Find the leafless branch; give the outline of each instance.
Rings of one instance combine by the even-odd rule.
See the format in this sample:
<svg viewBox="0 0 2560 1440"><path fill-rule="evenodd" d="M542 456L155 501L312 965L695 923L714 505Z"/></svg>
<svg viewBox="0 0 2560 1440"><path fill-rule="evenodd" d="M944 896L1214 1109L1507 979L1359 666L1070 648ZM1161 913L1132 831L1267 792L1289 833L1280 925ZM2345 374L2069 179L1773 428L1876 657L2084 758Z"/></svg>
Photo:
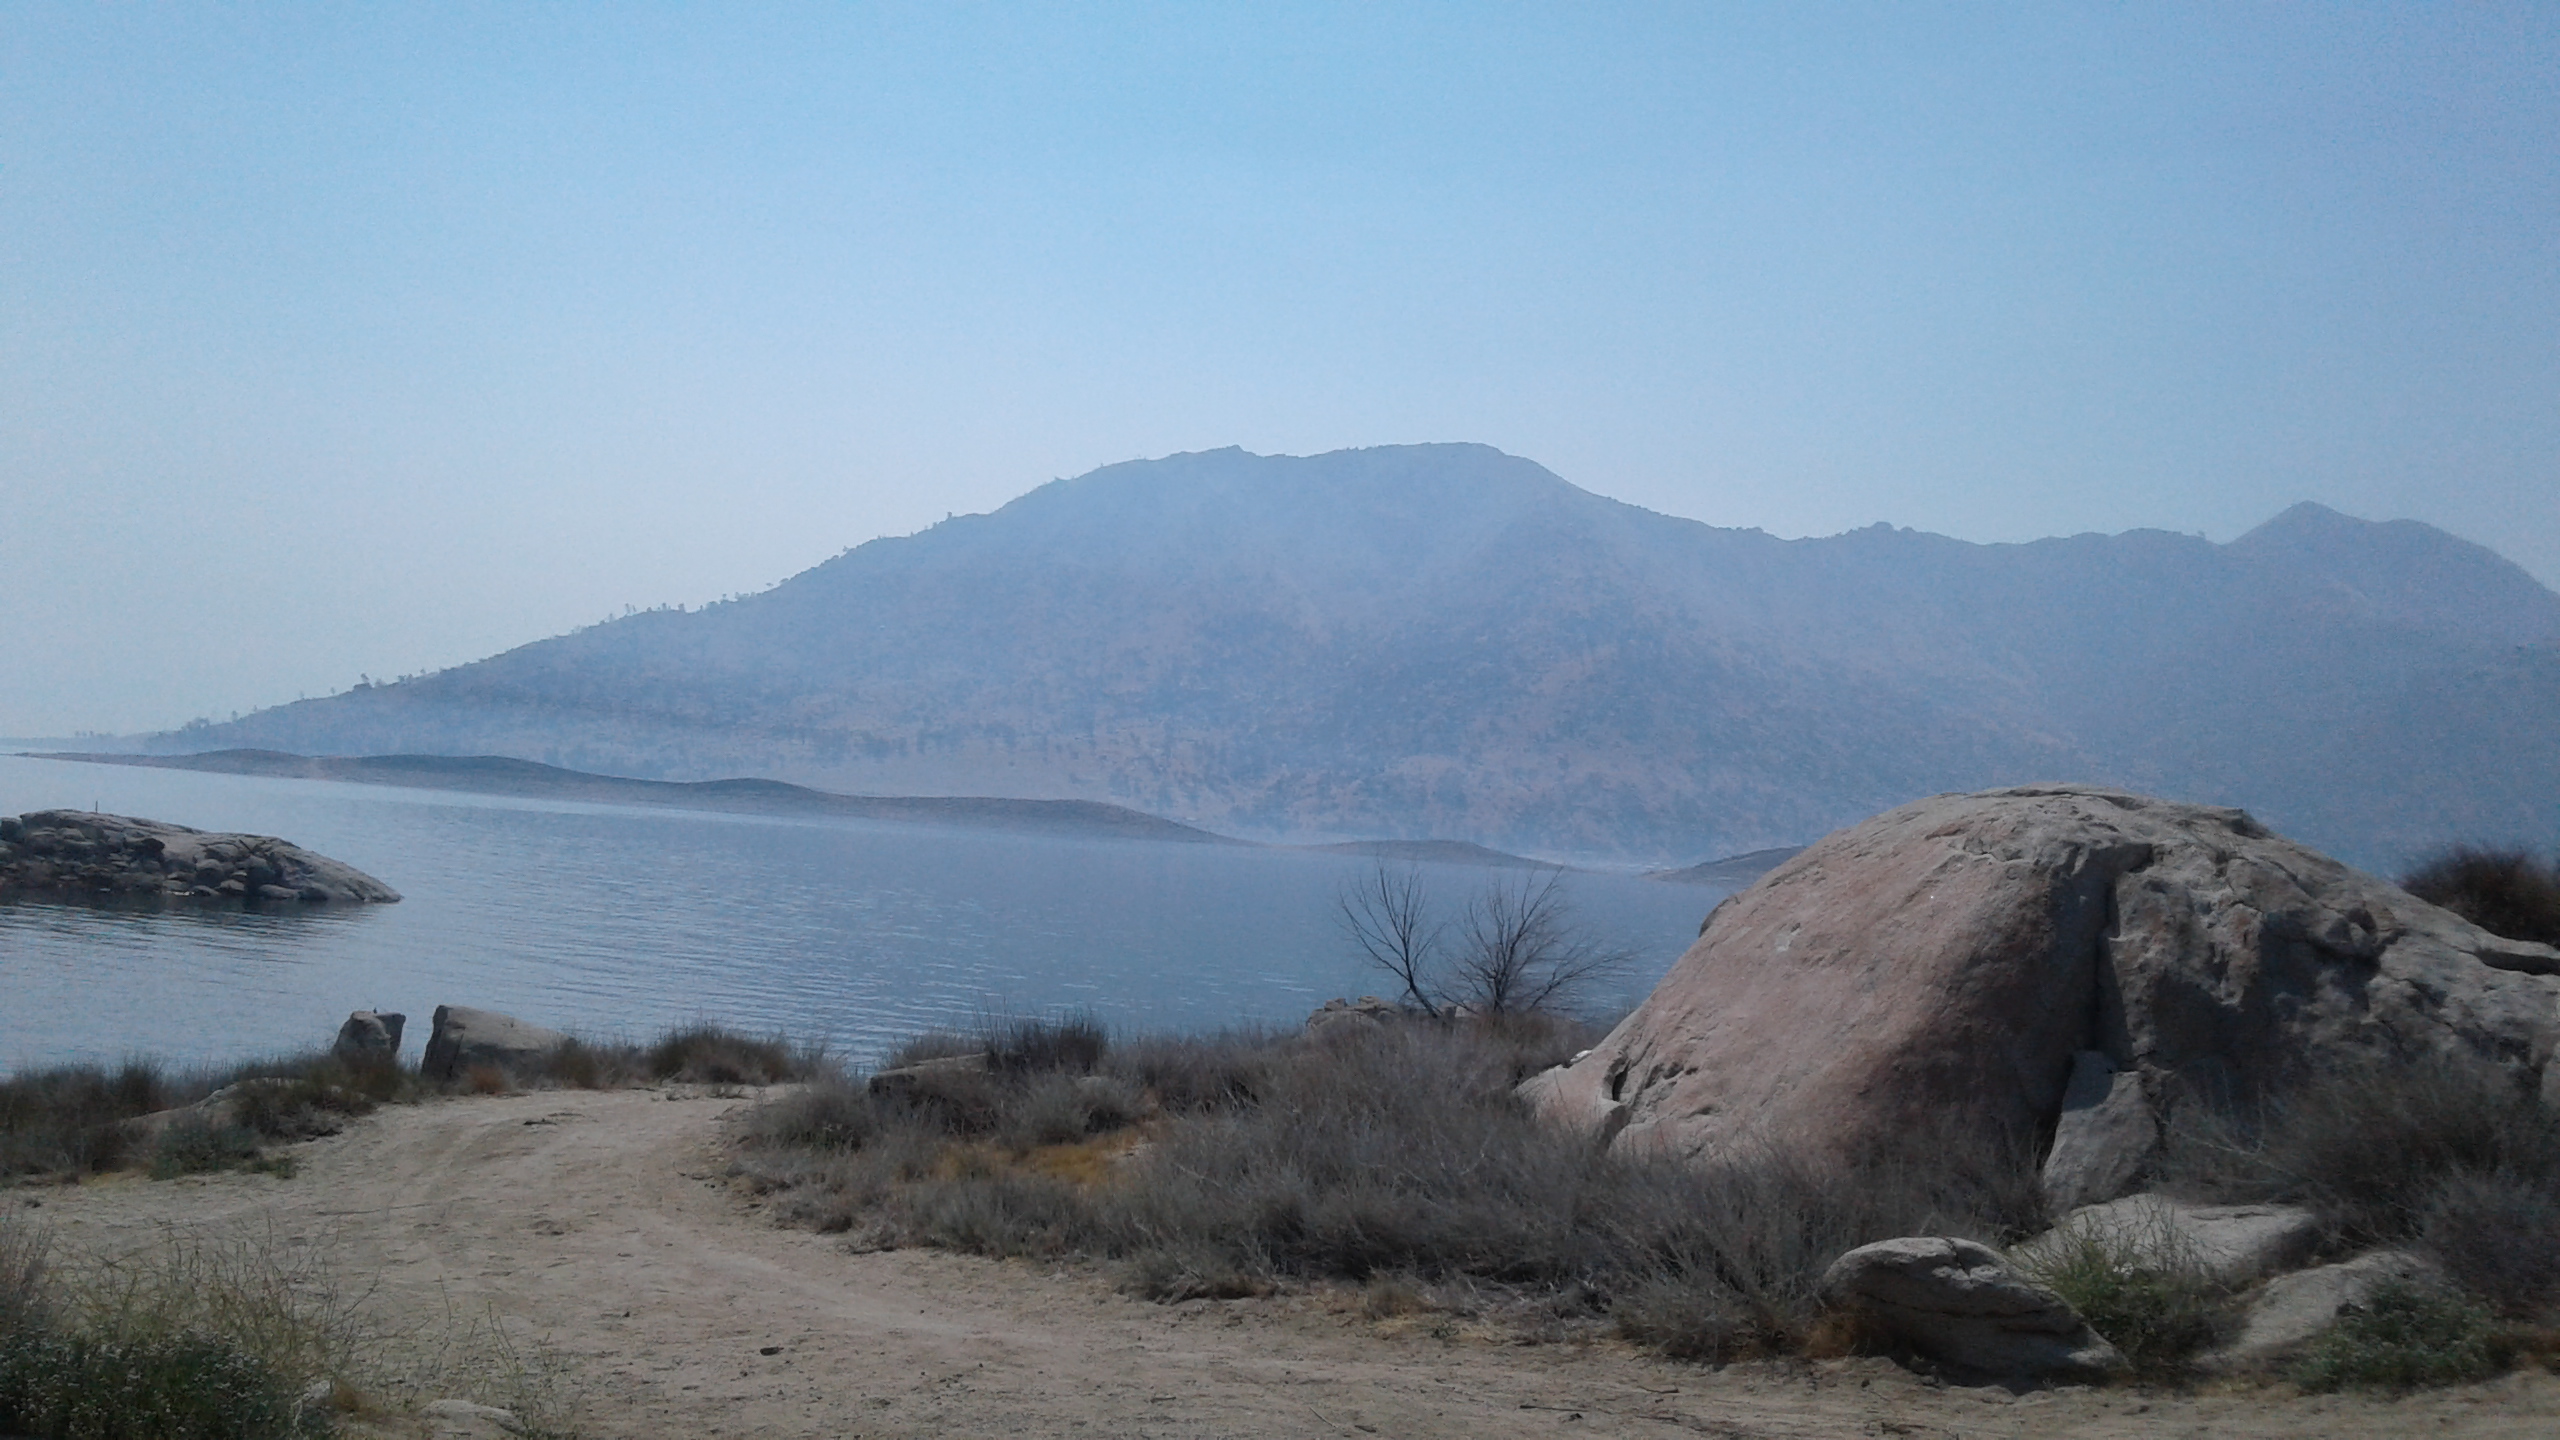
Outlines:
<svg viewBox="0 0 2560 1440"><path fill-rule="evenodd" d="M1576 921L1562 872L1495 880L1473 901L1460 923L1461 941L1451 962L1451 992L1482 1012L1495 1014L1563 1008L1595 984L1623 970L1633 960L1630 952L1596 942Z"/></svg>
<svg viewBox="0 0 2560 1440"><path fill-rule="evenodd" d="M1409 865L1392 869L1382 858L1368 874L1345 886L1336 896L1338 920L1357 949L1373 964L1396 979L1406 1000L1427 1014L1436 1015L1440 1009L1433 997L1433 975L1445 926L1430 923L1418 868Z"/></svg>

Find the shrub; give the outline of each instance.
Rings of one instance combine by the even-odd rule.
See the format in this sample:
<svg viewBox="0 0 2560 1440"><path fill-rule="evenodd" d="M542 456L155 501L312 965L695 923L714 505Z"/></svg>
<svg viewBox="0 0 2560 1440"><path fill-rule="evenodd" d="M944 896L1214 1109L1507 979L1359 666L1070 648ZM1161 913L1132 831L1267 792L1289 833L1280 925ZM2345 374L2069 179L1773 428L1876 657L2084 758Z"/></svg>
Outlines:
<svg viewBox="0 0 2560 1440"><path fill-rule="evenodd" d="M1162 1110L1180 1113L1252 1106L1270 1083L1270 1073L1285 1039L1275 1033L1257 1030L1232 1030L1201 1037L1148 1037L1120 1044L1111 1051L1105 1068L1147 1093Z"/></svg>
<svg viewBox="0 0 2560 1440"><path fill-rule="evenodd" d="M301 1396L314 1381L337 1382L348 1360L346 1313L314 1292L311 1277L282 1270L261 1245L175 1242L116 1262L91 1263L70 1283L46 1275L24 1258L40 1254L41 1242L11 1222L0 1221L0 1307L15 1293L15 1320L0 1309L0 1433L58 1440L271 1440L326 1433L326 1409L302 1405Z"/></svg>
<svg viewBox="0 0 2560 1440"><path fill-rule="evenodd" d="M515 1086L610 1089L654 1082L725 1086L744 1085L765 1086L810 1078L827 1068L822 1048L796 1046L783 1036L752 1037L710 1023L693 1023L673 1029L645 1044L570 1037L534 1061L507 1068L475 1065L458 1077L455 1086L468 1093L497 1094Z"/></svg>
<svg viewBox="0 0 2560 1440"><path fill-rule="evenodd" d="M823 1065L823 1052L797 1048L781 1036L751 1037L708 1024L695 1024L673 1030L646 1048L641 1067L652 1080L705 1084L766 1086L807 1078Z"/></svg>
<svg viewBox="0 0 2560 1440"><path fill-rule="evenodd" d="M211 1336L179 1335L127 1340L29 1330L0 1341L0 1424L16 1434L55 1440L257 1440L326 1432L325 1420L315 1413L306 1425L295 1389L263 1361Z"/></svg>
<svg viewBox="0 0 2560 1440"><path fill-rule="evenodd" d="M616 1058L584 1040L572 1038L554 1048L541 1066L541 1078L566 1088L592 1090L613 1088L629 1079L628 1072L612 1063Z"/></svg>
<svg viewBox="0 0 2560 1440"><path fill-rule="evenodd" d="M2560 863L2544 863L2524 850L2457 846L2425 860L2401 877L2402 887L2420 898L2454 912L2489 931L2508 938L2560 945Z"/></svg>
<svg viewBox="0 0 2560 1440"><path fill-rule="evenodd" d="M1949 1234L2001 1244L2038 1227L2044 1214L2030 1148L2013 1143L1919 1134L1855 1167L1834 1167L1767 1150L1701 1169L1666 1161L1603 1165L1605 1204L1594 1217L1611 1243L1611 1266L1593 1281L1611 1292L1610 1311L1622 1334L1674 1355L1720 1361L1807 1347L1832 1325L1819 1293L1820 1276L1841 1253L1874 1240L1909 1234Z"/></svg>
<svg viewBox="0 0 2560 1440"><path fill-rule="evenodd" d="M1580 1047L1588 1032L1537 1018L1440 1022L1417 1018L1406 1024L1347 1026L1319 1037L1252 1033L1133 1041L1104 1050L1090 1076L1073 1048L1021 1046L1054 1070L931 1069L888 1098L839 1082L780 1097L746 1117L738 1167L805 1224L855 1232L861 1245L930 1244L1000 1255L1084 1256L1118 1263L1129 1290L1160 1299L1259 1294L1288 1279L1455 1286L1504 1295L1551 1323L1606 1323L1671 1353L1720 1357L1794 1346L1823 1321L1816 1286L1824 1266L1853 1245L1902 1233L1954 1233L2006 1241L2041 1220L2035 1165L2023 1147L1949 1144L1925 1135L1854 1170L1828 1170L1770 1155L1711 1171L1620 1158L1539 1122L1511 1092L1519 1076ZM1148 1143L1134 1151L1111 1136L1144 1124Z"/></svg>
<svg viewBox="0 0 2560 1440"><path fill-rule="evenodd" d="M1127 1127L1138 1117L1140 1098L1124 1084L1106 1077L1050 1074L1029 1080L1005 1108L1004 1119L997 1128L999 1143L1015 1149L1062 1145Z"/></svg>
<svg viewBox="0 0 2560 1440"><path fill-rule="evenodd" d="M0 1219L0 1336L47 1322L44 1294L46 1245L43 1236L30 1227L8 1219Z"/></svg>
<svg viewBox="0 0 2560 1440"><path fill-rule="evenodd" d="M136 1160L161 1164L156 1146L138 1146L132 1119L185 1106L227 1090L217 1129L244 1129L260 1140L291 1141L337 1132L346 1118L419 1092L416 1077L389 1058L354 1060L323 1052L255 1060L224 1068L174 1076L146 1061L128 1061L114 1070L76 1065L25 1072L0 1082L0 1174L104 1171ZM199 1156L205 1154L202 1135L189 1138Z"/></svg>
<svg viewBox="0 0 2560 1440"><path fill-rule="evenodd" d="M169 1179L184 1175L237 1169L292 1174L291 1162L266 1157L258 1132L246 1126L191 1112L172 1120L161 1134L151 1156L149 1172L153 1179Z"/></svg>
<svg viewBox="0 0 2560 1440"><path fill-rule="evenodd" d="M2560 1184L2560 1123L2507 1077L2489 1067L2437 1057L2422 1063L2367 1063L2312 1077L2251 1106L2182 1105L2171 1116L2161 1170L2163 1185L2205 1198L2247 1203L2294 1202L2315 1208L2341 1239L2355 1243L2397 1241L2415 1237L2448 1177L2508 1174L2528 1183Z"/></svg>
<svg viewBox="0 0 2560 1440"><path fill-rule="evenodd" d="M1100 1064L1109 1047L1108 1034L1098 1019L1086 1014L1073 1014L1055 1019L1016 1019L991 1027L983 1046L991 1069L1005 1074L1062 1073L1089 1074Z"/></svg>
<svg viewBox="0 0 2560 1440"><path fill-rule="evenodd" d="M794 1092L760 1106L749 1115L746 1134L754 1141L766 1145L821 1149L858 1149L878 1134L883 1121L866 1087L838 1075L827 1075Z"/></svg>
<svg viewBox="0 0 2560 1440"><path fill-rule="evenodd" d="M2511 1172L2456 1172L2441 1180L2420 1216L2420 1237L2425 1247L2464 1288L2504 1318L2521 1321L2544 1320L2560 1309L2560 1199L2547 1178L2530 1178Z"/></svg>
<svg viewBox="0 0 2560 1440"><path fill-rule="evenodd" d="M2333 1327L2315 1340L2290 1374L2306 1390L2327 1391L2350 1387L2400 1390L2464 1382L2498 1373L2509 1361L2487 1311L2475 1303L2431 1288L2395 1284L2378 1287L2362 1305L2347 1310Z"/></svg>
<svg viewBox="0 0 2560 1440"><path fill-rule="evenodd" d="M2026 1268L2029 1275L2055 1291L2097 1331L2122 1351L2138 1375L2158 1380L2186 1374L2193 1357L2218 1339L2230 1297L2166 1231L2150 1237L2066 1227Z"/></svg>
<svg viewBox="0 0 2560 1440"><path fill-rule="evenodd" d="M131 1060L113 1070L87 1065L63 1066L21 1073L0 1081L0 1176L61 1172L80 1173L112 1169L127 1158L131 1142L121 1122L181 1103L175 1084L152 1063Z"/></svg>

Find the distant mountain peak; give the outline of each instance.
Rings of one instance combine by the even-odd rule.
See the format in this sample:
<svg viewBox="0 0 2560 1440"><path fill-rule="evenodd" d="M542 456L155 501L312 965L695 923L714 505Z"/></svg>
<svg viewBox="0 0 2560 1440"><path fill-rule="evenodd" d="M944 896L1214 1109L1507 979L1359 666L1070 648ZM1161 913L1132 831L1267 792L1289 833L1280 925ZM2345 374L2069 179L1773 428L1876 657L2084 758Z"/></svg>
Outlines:
<svg viewBox="0 0 2560 1440"><path fill-rule="evenodd" d="M2528 645L2560 639L2560 598L2521 567L2488 547L2414 520L2369 521L2312 501L2293 505L2236 539L2225 549L2251 563L2287 574L2304 590L2321 592L2378 622L2449 631L2470 630L2481 640Z"/></svg>
<svg viewBox="0 0 2560 1440"><path fill-rule="evenodd" d="M2367 864L2452 838L2545 843L2560 823L2560 648L2560 599L2490 551L2413 522L2366 522L2313 503L2294 507L2226 546L2155 531L1986 546L1879 524L1838 536L1788 540L1658 514L1580 489L1530 460L1462 442L1263 456L1235 447L1125 462L1044 485L993 512L857 547L745 603L612 622L429 677L279 709L165 740L168 747L259 746L308 754L493 754L674 781L746 773L864 794L989 794L1111 802L1255 838L1447 837L1514 851L1658 861L1791 845L1916 796L2062 777L2248 807L2278 828Z"/></svg>

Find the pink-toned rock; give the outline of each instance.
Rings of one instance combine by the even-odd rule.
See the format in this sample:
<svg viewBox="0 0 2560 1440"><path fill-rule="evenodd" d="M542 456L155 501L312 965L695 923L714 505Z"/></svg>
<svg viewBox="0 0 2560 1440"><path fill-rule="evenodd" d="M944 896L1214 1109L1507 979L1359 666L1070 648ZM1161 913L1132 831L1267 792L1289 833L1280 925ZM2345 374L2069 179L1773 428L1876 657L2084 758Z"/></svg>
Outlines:
<svg viewBox="0 0 2560 1440"><path fill-rule="evenodd" d="M2560 1066L2549 1064L2560 1026L2560 950L2503 939L2267 831L2243 813L2090 788L2041 786L1925 799L1832 835L1723 904L1653 995L1592 1051L1522 1087L1543 1112L1625 1149L1702 1159L1750 1142L1849 1158L1931 1135L2049 1141L2063 1112L2066 1083L2092 1050L2141 1084L2108 1087L2109 1094L2239 1093L2354 1054L2468 1053L2560 1098ZM2142 1157L2073 1154L2083 1202L2136 1183ZM2075 1137L2075 1152L2112 1134L2145 1146L2153 1128L2127 1122Z"/></svg>

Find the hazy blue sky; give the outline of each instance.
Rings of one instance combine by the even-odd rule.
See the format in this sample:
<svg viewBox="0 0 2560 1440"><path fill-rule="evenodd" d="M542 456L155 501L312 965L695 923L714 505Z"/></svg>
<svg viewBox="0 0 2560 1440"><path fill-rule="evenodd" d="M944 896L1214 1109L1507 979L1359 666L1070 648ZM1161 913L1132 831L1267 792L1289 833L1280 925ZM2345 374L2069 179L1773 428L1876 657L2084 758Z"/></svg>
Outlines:
<svg viewBox="0 0 2560 1440"><path fill-rule="evenodd" d="M2560 6L1375 6L128 6L15 4L0 25L0 734L164 725L473 658L621 610L760 588L844 548L1115 460L1231 444L1286 453L1409 440L1479 440L1539 460L1584 487L1673 513L1800 536L1885 520L1981 540L2153 525L2229 538L2296 499L2443 524L2560 583Z"/></svg>

